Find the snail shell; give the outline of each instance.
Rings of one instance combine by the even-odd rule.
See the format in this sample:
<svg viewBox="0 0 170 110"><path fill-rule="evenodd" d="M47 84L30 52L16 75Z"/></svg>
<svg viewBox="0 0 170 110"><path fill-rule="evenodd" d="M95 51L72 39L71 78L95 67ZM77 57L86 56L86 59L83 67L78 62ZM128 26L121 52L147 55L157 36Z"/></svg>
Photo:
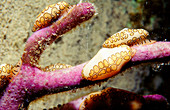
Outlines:
<svg viewBox="0 0 170 110"><path fill-rule="evenodd" d="M0 67L0 88L4 88L5 86L6 85L10 82L12 81L13 77L17 75L20 71L22 63L21 59L17 64L13 66L14 65L8 64L1 64Z"/></svg>
<svg viewBox="0 0 170 110"><path fill-rule="evenodd" d="M124 28L124 29L116 33L106 40L103 44L103 48L99 50L99 51L84 67L82 71L82 77L87 80L95 81L96 80L100 80L111 77L119 73L119 72L124 65L131 60L135 53L135 50L130 48L129 46L136 44L143 43L146 39L146 38L149 34L146 30L142 29L132 29Z"/></svg>
<svg viewBox="0 0 170 110"><path fill-rule="evenodd" d="M100 110L98 109L105 110L140 110L145 102L143 97L141 95L135 94L135 93L120 89L113 88L109 87L101 91L94 92L89 94L86 98L80 105L79 110Z"/></svg>
<svg viewBox="0 0 170 110"><path fill-rule="evenodd" d="M125 28L120 31L114 34L110 37L103 43L103 47L106 48L111 48L116 47L122 45L128 45L130 46L136 44L140 44L144 42L145 42L146 38L149 34L149 32L143 29L131 29Z"/></svg>
<svg viewBox="0 0 170 110"><path fill-rule="evenodd" d="M121 45L121 46L113 48L104 48L100 49L98 53L85 65L82 71L82 77L87 80L95 81L96 80L100 80L111 77L114 75L116 75L127 62L131 60L131 58L134 54L134 53L130 47L126 45Z"/></svg>
<svg viewBox="0 0 170 110"><path fill-rule="evenodd" d="M48 6L38 15L33 27L32 30L34 32L42 28L46 27L50 25L60 17L64 11L65 11L69 8L69 4L63 1L61 2L56 3L58 4L53 4Z"/></svg>

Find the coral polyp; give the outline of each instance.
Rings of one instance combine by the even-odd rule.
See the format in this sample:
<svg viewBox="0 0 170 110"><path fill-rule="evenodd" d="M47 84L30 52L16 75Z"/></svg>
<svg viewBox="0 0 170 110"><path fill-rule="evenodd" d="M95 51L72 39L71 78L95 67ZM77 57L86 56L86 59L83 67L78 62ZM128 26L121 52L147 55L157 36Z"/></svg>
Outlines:
<svg viewBox="0 0 170 110"><path fill-rule="evenodd" d="M52 65L54 64L44 67L46 68L42 68L40 69L46 72L54 71L58 70L72 67L72 66L67 64L55 63L57 64Z"/></svg>

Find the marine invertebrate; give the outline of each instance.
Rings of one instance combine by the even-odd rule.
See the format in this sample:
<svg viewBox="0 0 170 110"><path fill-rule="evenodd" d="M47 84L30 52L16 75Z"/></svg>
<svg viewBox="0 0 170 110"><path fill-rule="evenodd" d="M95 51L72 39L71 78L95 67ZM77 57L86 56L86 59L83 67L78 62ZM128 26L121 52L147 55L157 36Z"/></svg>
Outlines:
<svg viewBox="0 0 170 110"><path fill-rule="evenodd" d="M54 64L44 67L46 68L42 68L40 69L47 72L54 71L58 70L72 67L72 66L67 64L55 63L57 64L52 65Z"/></svg>
<svg viewBox="0 0 170 110"><path fill-rule="evenodd" d="M134 54L129 46L125 45L121 45L120 47L110 48L104 48L100 49L98 53L84 66L82 73L83 78L94 81L95 80L99 80L107 78L112 76L118 73L125 64L129 61L130 61L131 57L133 57Z"/></svg>
<svg viewBox="0 0 170 110"><path fill-rule="evenodd" d="M143 108L142 107L142 103L144 103L144 101L143 97L134 93L127 91L119 89L111 88L107 88L107 89L89 94L86 99L82 102L80 106L80 110L93 110L98 108L110 110L115 109L126 109L130 110L132 109L130 108L135 108L131 110L136 110Z"/></svg>
<svg viewBox="0 0 170 110"><path fill-rule="evenodd" d="M25 52L22 57L22 61L23 63L21 67L21 71L19 73L12 81L8 86L4 92L3 95L0 100L0 109L18 109L21 104L28 98L36 94L42 93L40 92L42 91L46 91L50 92L56 89L57 88L68 86L79 85L82 80L83 80L81 72L85 63L72 67L55 71L51 70L50 69L48 73L44 71L39 68L38 63L40 56L46 47L48 45L49 45L57 38L61 35L67 32L81 23L89 19L95 14L95 10L94 6L90 3L81 3L74 6L64 13L63 16L51 25L36 32L28 39L25 48ZM170 53L169 49L165 50L169 55ZM148 56L153 56L149 54Z"/></svg>
<svg viewBox="0 0 170 110"><path fill-rule="evenodd" d="M163 96L158 94L154 94L152 95L143 95L143 97L145 100L145 108L150 109L160 109L165 110L169 108L170 107L166 107L169 105L167 99Z"/></svg>
<svg viewBox="0 0 170 110"><path fill-rule="evenodd" d="M131 60L131 61L135 62L136 61L143 61L148 60L161 58L165 57L170 56L170 55L169 51L170 53L169 47L170 49L170 42L164 42L158 41L160 42L156 42L152 44L148 45L137 45L130 47L136 50L136 53Z"/></svg>
<svg viewBox="0 0 170 110"><path fill-rule="evenodd" d="M70 30L78 25L83 22L88 20L95 14L95 10L93 5L90 3L81 3L76 5L75 5L66 12L63 16L50 26L49 26L38 31L33 34L27 41L25 48L25 52L22 57L22 61L23 63L21 67L21 71L19 73L12 81L8 86L4 92L2 98L1 96L0 105L0 110L7 109L5 110L11 109L9 110L14 109L14 110L18 109L19 105L23 103L26 96L27 95L32 95L42 90L51 90L60 87L75 85L80 83L81 75L81 74L77 75L77 71L79 67L67 68L71 70L57 70L58 75L55 75L57 71L50 72L45 72L34 66L38 66L38 61L41 54L45 48L46 45L50 45L56 38ZM68 74L72 71L74 75L68 78ZM49 80L48 78L55 78ZM65 77L67 79L61 79ZM78 73L80 73L81 69ZM71 83L70 79L72 79Z"/></svg>
<svg viewBox="0 0 170 110"><path fill-rule="evenodd" d="M22 67L21 71L19 73L8 86L5 91L0 101L0 107L3 109L11 109L9 108L17 109L20 104L22 104L27 96L32 96L32 95L37 93L41 93L41 91L50 91L60 87L71 86L75 85L79 85L80 83L83 79L81 76L81 73L83 68L86 63L85 63L72 67L55 71L47 72L45 72L36 67L33 67L28 64L23 64ZM170 55L170 42L168 42L165 48L167 48L166 52ZM166 42L163 42L155 44L159 45ZM152 54L147 54L152 58ZM155 50L160 51L156 49L158 48L152 48ZM151 44L148 46L154 45L154 44L155 43ZM140 46L137 47L140 51Z"/></svg>
<svg viewBox="0 0 170 110"><path fill-rule="evenodd" d="M13 75L10 71L11 69L11 65L7 64L1 64L0 67L0 88L3 88L6 84L8 80L9 82L10 77L11 79Z"/></svg>
<svg viewBox="0 0 170 110"><path fill-rule="evenodd" d="M8 83L12 81L13 77L14 77L20 72L21 64L22 66L22 61L20 60L16 65L6 64L1 64L0 67L0 87L2 91L3 89Z"/></svg>
<svg viewBox="0 0 170 110"><path fill-rule="evenodd" d="M105 79L107 76L107 78L117 74L125 64L129 61L134 62L139 61L143 61L155 59L166 57L170 56L170 42L155 42L155 41L152 43L147 44L149 45L135 45L130 47L131 49L130 53L128 53L132 55L128 56L130 59L125 60L125 58L123 63L123 60L120 60L121 62L118 69L117 67L116 71L111 70L113 69L110 64L109 66L109 59L112 61L111 57L112 59L111 54L109 57L106 50L106 53L102 51L104 50L111 49L115 51L120 51L122 49L120 45L120 47L110 48L103 48L96 54L99 54L95 56L85 65L83 70L82 73L83 78L87 79L88 80L98 80ZM107 67L109 67L108 72L106 67L101 68L100 69L99 63L101 66L105 64L101 63L101 61L103 61L104 56L107 56L107 58L105 57L106 60L105 61L108 65ZM119 58L115 59L116 60L113 60L113 62L115 65ZM94 70L95 69L96 69L95 71L101 71L96 73L94 71ZM95 78L89 77L90 76L95 76ZM102 74L98 75L100 74L98 73L103 72L103 74ZM120 52L120 58L122 58ZM107 73L104 74L104 72L105 72ZM102 75L103 75L103 79L102 76ZM112 53L114 53L113 51ZM108 73L108 77L107 75ZM96 76L97 75L99 76Z"/></svg>
<svg viewBox="0 0 170 110"><path fill-rule="evenodd" d="M149 34L146 30L142 29L131 29L125 28L120 31L114 34L110 37L103 43L103 47L107 48L111 48L116 47L122 45L128 45L130 46L136 44L143 44L141 43L145 42L146 38Z"/></svg>
<svg viewBox="0 0 170 110"><path fill-rule="evenodd" d="M89 19L95 14L95 10L93 5L91 3L90 5L87 3L81 3L76 5L75 5L62 15L61 19L59 19L51 25L38 31L31 36L27 41L25 47L25 52L22 57L23 64L29 64L33 66L38 66L38 63L40 56L47 45L49 45L57 38L61 35L67 32L75 27L81 23L88 20Z"/></svg>
<svg viewBox="0 0 170 110"><path fill-rule="evenodd" d="M50 25L60 17L61 17L64 12L65 11L69 8L69 4L67 2L61 1L63 2L59 2L56 4L54 4L47 6L46 7L42 12L38 15L33 27L32 31L34 32L42 28L46 27Z"/></svg>
<svg viewBox="0 0 170 110"><path fill-rule="evenodd" d="M89 110L104 109L108 110L119 109L136 110L161 109L167 109L168 103L166 99L166 98L161 95L156 94L152 95L139 95L135 93L125 90L110 87L100 91L94 92L75 100L70 102L66 104L61 107L61 110L64 110L64 108L70 107L75 110Z"/></svg>
<svg viewBox="0 0 170 110"><path fill-rule="evenodd" d="M1 110L7 109L5 110L11 109L9 110L14 109L14 110L18 109L19 105L24 103L25 99L32 96L33 95L41 93L43 93L39 91L49 91L47 92L53 91L57 88L61 88L67 86L79 85L82 79L81 76L81 72L84 65L85 64L83 64L73 67L65 69L57 70L58 71L45 72L41 70L36 67L28 66L30 65L23 64L20 72L19 73L8 86L5 91L0 101L0 110L3 109Z"/></svg>
<svg viewBox="0 0 170 110"><path fill-rule="evenodd" d="M83 69L82 74L83 78L87 80L99 80L111 77L111 76L116 75L127 62L133 57L135 53L135 49L128 47L136 44L142 44L146 39L146 38L149 34L146 30L142 29L132 29L124 28L124 29L116 33L110 37L104 42L102 50L101 48L98 53L87 63ZM126 46L126 50L124 49Z"/></svg>
<svg viewBox="0 0 170 110"><path fill-rule="evenodd" d="M100 109L100 108L109 110L118 109L136 110L140 110L157 109L167 109L168 103L166 99L166 98L161 95L156 94L152 95L141 95L135 94L135 93L120 89L112 88L111 87L104 89L104 90L92 93L89 94L80 105L79 110L89 110Z"/></svg>

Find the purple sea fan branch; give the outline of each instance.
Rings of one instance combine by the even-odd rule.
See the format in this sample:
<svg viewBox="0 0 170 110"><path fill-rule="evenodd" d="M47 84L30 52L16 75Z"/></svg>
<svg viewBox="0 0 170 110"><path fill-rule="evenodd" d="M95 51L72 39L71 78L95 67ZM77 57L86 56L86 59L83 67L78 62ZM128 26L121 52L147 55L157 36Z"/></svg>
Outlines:
<svg viewBox="0 0 170 110"><path fill-rule="evenodd" d="M50 91L57 88L67 86L79 85L80 83L83 79L81 76L81 73L85 63L77 66L61 70L54 71L50 72L45 72L41 70L36 67L33 67L28 64L23 64L20 72L13 80L10 84L9 84L0 100L0 110L17 109L20 104L22 104L27 97L27 94L30 98L33 94L37 93L41 93L41 91L45 90ZM149 57L150 59L164 57L164 56L168 56L170 53L170 48L167 48L167 46L163 46L162 48L155 48L158 47L154 45L163 45L168 43L169 44L170 42L159 42L161 43L156 43L148 45L148 48L155 46L153 47L156 47L151 50L146 49L146 52L157 50L155 51L160 51L160 49L166 51L161 54L155 57L151 57L153 56L153 54L149 54L145 55L145 57ZM138 55L138 50L140 53L141 49L143 49L141 47L146 45L142 45L140 46L133 46L137 51L135 55L137 55L135 57L140 59L139 61L141 61L140 57L142 55L139 53ZM133 61L137 61L139 60L132 60L133 63ZM145 50L142 51L145 53Z"/></svg>
<svg viewBox="0 0 170 110"><path fill-rule="evenodd" d="M6 89L6 91L1 98L0 103L0 110L17 110L19 105L24 103L25 99L34 95L38 93L41 93L41 91L50 91L55 89L61 87L69 86L78 85L82 79L81 74L82 69L85 63L80 65L66 69L64 69L56 71L48 72L44 72L39 69L36 67L32 67L26 64L23 64L20 73L12 80L14 81L10 83Z"/></svg>
<svg viewBox="0 0 170 110"><path fill-rule="evenodd" d="M131 60L132 62L139 61L151 60L152 59L161 58L170 56L170 42L155 42L155 43L148 45L143 45L133 46L132 48L136 50L136 52L132 59Z"/></svg>
<svg viewBox="0 0 170 110"><path fill-rule="evenodd" d="M73 28L85 21L89 20L95 13L95 9L93 5L90 3L82 3L75 5L71 7L55 22L51 25L36 32L31 36L29 38L26 43L25 50L25 51L22 57L23 64L29 64L33 66L37 66L40 56L45 49L47 45L49 45L57 38L61 35L69 31Z"/></svg>
<svg viewBox="0 0 170 110"><path fill-rule="evenodd" d="M18 106L23 103L27 96L31 97L33 94L40 93L44 90L50 91L57 88L67 86L79 85L80 83L83 79L81 76L81 73L85 63L84 63L77 66L61 70L54 71L50 72L45 72L41 70L36 67L33 67L28 64L23 64L20 72L13 80L10 84L9 84L0 100L0 110L6 110L10 109L11 110L13 109L14 110L18 109ZM168 45L161 48L156 48L157 46L154 45L156 45L161 46L159 45L169 44L170 42L160 42L156 43L148 45L148 48L153 47L153 46L156 47L151 49L153 50L148 50L146 47L146 52L155 50L157 51L164 50L164 52L156 57L152 57L153 55L154 54L149 54L145 55L145 57L149 57L150 59L155 58L161 58L170 54L170 48L167 48ZM137 51L135 55L137 55L135 57L140 59L140 60L132 60L132 62L137 61L141 61L141 55L140 53L138 55L138 51L140 52L143 46L145 47L145 45L142 45L140 46L133 46ZM145 50L142 51L145 53Z"/></svg>
<svg viewBox="0 0 170 110"><path fill-rule="evenodd" d="M4 92L4 93L0 100L0 110L14 110L18 109L18 106L23 103L27 96L31 97L32 95L37 93L41 93L41 91L45 90L49 91L56 88L67 86L79 85L82 80L81 74L83 67L86 64L81 64L77 66L61 70L54 71L50 72L46 72L42 71L36 67L32 67L37 65L40 57L46 46L46 45L50 45L57 37L65 33L78 25L83 22L87 20L93 16L95 12L94 7L92 4L88 3L81 3L68 10L60 19L50 26L40 30L34 33L28 40L25 47L25 52L22 57L23 64L20 72L13 80L8 86ZM160 43L156 43L149 45L148 44L148 48L152 47L153 48L149 50L146 48L142 49L143 46L134 47L137 51L135 55L132 59L132 61L139 61L157 58L161 58L165 56L169 56L170 54L170 48L167 48L167 46L162 46L162 48L159 48L159 45L165 45L163 44L167 42L162 42ZM154 50L159 51L164 49L165 53L162 51L158 53L160 54L153 57L153 56L154 55L147 52L151 51L155 52L154 51ZM170 47L170 41L166 44ZM142 55L146 57L140 58Z"/></svg>
<svg viewBox="0 0 170 110"><path fill-rule="evenodd" d="M82 79L81 76L81 72L84 65L84 64L80 65L67 69L51 72L44 72L33 66L37 66L40 56L45 49L47 45L49 45L59 36L67 32L81 23L88 20L89 19L95 14L95 10L93 5L90 3L81 3L74 6L64 13L62 17L50 26L40 30L36 32L27 40L25 48L25 51L22 57L23 65L21 66L21 70L20 72L13 80L8 86L4 92L4 93L0 100L0 110L17 110L18 108L24 101L27 97L39 92L43 90L51 90L59 87L70 86L79 84Z"/></svg>

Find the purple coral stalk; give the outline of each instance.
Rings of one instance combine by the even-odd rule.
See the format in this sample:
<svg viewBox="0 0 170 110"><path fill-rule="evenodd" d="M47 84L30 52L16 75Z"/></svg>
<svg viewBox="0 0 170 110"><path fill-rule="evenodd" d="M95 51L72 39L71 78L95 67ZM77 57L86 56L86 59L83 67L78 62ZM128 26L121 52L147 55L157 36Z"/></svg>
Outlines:
<svg viewBox="0 0 170 110"><path fill-rule="evenodd" d="M34 33L28 40L25 47L25 51L22 57L23 64L20 72L13 80L8 86L4 92L4 93L0 100L0 110L17 110L19 106L23 103L27 95L31 96L33 94L43 90L49 90L60 87L67 86L76 85L80 83L81 77L81 71L83 67L84 64L78 66L63 70L60 70L56 72L44 72L40 70L36 67L32 67L37 65L41 54L47 45L50 45L58 36L63 34L75 27L81 23L88 20L89 19L95 14L95 10L93 5L90 3L81 3L74 6L65 13L64 13L62 17L50 26L40 30Z"/></svg>
<svg viewBox="0 0 170 110"><path fill-rule="evenodd" d="M78 85L82 79L81 76L81 72L84 65L84 64L79 65L74 67L69 68L51 72L44 72L39 69L36 67L32 67L28 65L24 64L21 69L20 73L14 78L13 82L10 83L6 89L6 93L5 91L4 94L1 98L0 103L0 110L17 110L19 105L23 103L26 97L27 96L31 96L35 94L45 90L48 91L54 90L56 88L67 86Z"/></svg>
<svg viewBox="0 0 170 110"><path fill-rule="evenodd" d="M167 110L168 107L167 106L169 105L166 98L164 96L157 94L153 94L155 95L145 95L143 96L145 100L145 108L155 110L159 110L159 109L163 110Z"/></svg>
<svg viewBox="0 0 170 110"><path fill-rule="evenodd" d="M136 52L132 59L131 60L132 62L139 61L151 60L152 59L161 58L170 56L170 42L155 42L155 43L148 45L143 45L133 46L132 48L136 50Z"/></svg>
<svg viewBox="0 0 170 110"><path fill-rule="evenodd" d="M77 66L61 70L54 71L50 72L46 72L42 71L36 67L33 67L28 64L23 64L20 73L14 78L13 82L10 83L6 89L6 90L0 100L0 110L9 110L7 109L13 110L11 109L16 110L20 104L22 104L27 97L27 95L31 97L33 94L37 93L41 93L41 91L45 90L50 91L56 88L60 87L76 85L80 84L80 83L83 79L82 80L81 74L83 67L86 64L84 63ZM156 57L152 57L153 54L147 54L147 57L145 54L145 57L156 58L158 58L166 56L170 54L170 48L167 48L168 45L161 48L152 48L152 51L157 51L164 50L166 51ZM156 43L148 45L149 47L153 47L153 44L155 47L155 44L159 46L160 45L168 44L165 42L159 42L161 43ZM136 53L141 50L141 46L138 46L134 48L138 51ZM141 56L141 54L136 54L136 58L137 57ZM148 52L148 49L146 49L146 52Z"/></svg>
<svg viewBox="0 0 170 110"><path fill-rule="evenodd" d="M35 66L37 65L41 54L45 49L47 45L49 45L57 38L61 35L69 31L75 27L83 22L88 20L95 14L95 10L93 5L89 3L82 3L75 5L71 8L67 11L69 12L64 13L62 17L50 26L49 26L38 31L34 33L33 34L27 41L25 48L25 51L22 57L23 64L30 64Z"/></svg>
<svg viewBox="0 0 170 110"><path fill-rule="evenodd" d="M0 110L17 110L19 105L24 102L27 97L28 96L32 97L31 96L37 93L41 93L42 90L50 91L59 87L78 85L82 79L81 74L81 72L85 63L71 68L60 70L49 72L45 72L35 67L38 63L41 54L45 48L46 45L50 45L59 35L61 35L75 27L81 23L87 20L93 16L95 12L94 7L92 4L88 3L80 3L68 11L68 13L63 15L64 16L50 26L40 30L34 33L28 40L25 47L25 52L22 57L23 64L20 72L13 80L8 86L4 92L4 93L0 100ZM166 56L170 54L170 48L166 48L166 46L165 46L161 48L165 48L166 55L165 54L160 52L162 56L162 57ZM139 59L139 56L141 56L140 51L140 46L134 48L137 50L135 58ZM153 57L152 58L153 54L147 54L147 57L145 58L150 57L150 59L155 58L160 58L159 56ZM153 45L160 45L166 43L164 42L148 45L149 47ZM158 50L159 52L160 48L153 48L153 50ZM148 52L147 48L143 52ZM140 59L141 60L139 61L144 60L146 59ZM138 60L133 60L136 61Z"/></svg>

